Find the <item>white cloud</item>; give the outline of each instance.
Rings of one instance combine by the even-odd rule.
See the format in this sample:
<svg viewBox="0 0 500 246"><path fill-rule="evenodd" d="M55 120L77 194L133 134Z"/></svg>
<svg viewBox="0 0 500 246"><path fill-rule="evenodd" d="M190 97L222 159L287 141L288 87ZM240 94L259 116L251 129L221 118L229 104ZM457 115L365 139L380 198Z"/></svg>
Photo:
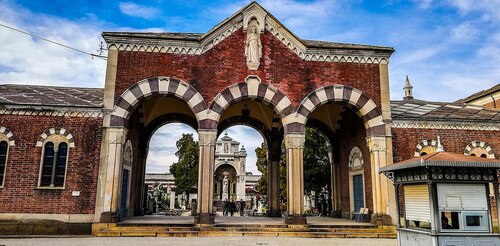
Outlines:
<svg viewBox="0 0 500 246"><path fill-rule="evenodd" d="M476 40L478 37L479 31L474 25L469 22L464 22L466 23L462 23L455 27L451 30L451 37L452 41L459 42L467 43Z"/></svg>
<svg viewBox="0 0 500 246"><path fill-rule="evenodd" d="M61 86L103 87L106 61L102 60L64 48L60 46L4 28L0 28L0 66L7 69L0 69L0 83L27 84L46 84ZM6 25L29 32L90 53L95 51L101 41L99 23L74 22L61 18L36 14L29 12L21 7L9 4L5 2L0 2L0 22ZM36 26L31 22L36 19Z"/></svg>
<svg viewBox="0 0 500 246"><path fill-rule="evenodd" d="M433 0L412 0L412 2L416 3L420 8L425 9L429 9L431 6L432 8Z"/></svg>
<svg viewBox="0 0 500 246"><path fill-rule="evenodd" d="M158 18L161 14L161 10L156 8L152 7L145 6L130 2L123 2L119 4L119 8L122 13L129 16L142 18L145 19L153 19Z"/></svg>
<svg viewBox="0 0 500 246"><path fill-rule="evenodd" d="M500 20L500 0L448 0L448 4L458 9L463 15L469 14L474 12L478 12L484 16L484 19L493 19Z"/></svg>

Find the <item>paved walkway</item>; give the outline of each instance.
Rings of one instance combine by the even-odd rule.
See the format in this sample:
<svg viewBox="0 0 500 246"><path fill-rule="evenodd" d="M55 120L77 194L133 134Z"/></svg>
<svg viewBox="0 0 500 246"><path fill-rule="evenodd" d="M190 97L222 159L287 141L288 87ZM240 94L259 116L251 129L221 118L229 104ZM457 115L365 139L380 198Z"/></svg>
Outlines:
<svg viewBox="0 0 500 246"><path fill-rule="evenodd" d="M346 246L397 246L396 239L343 239L311 238L266 237L201 237L179 238L108 238L82 237L80 238L39 238L17 239L4 239L0 238L0 245L11 246L25 246L32 245L43 246L66 245L76 246L99 245L108 246L137 245L154 246L158 245L201 246L211 245L218 246L272 246L276 245L297 246L313 245L316 246L335 246L339 245Z"/></svg>
<svg viewBox="0 0 500 246"><path fill-rule="evenodd" d="M138 216L129 218L120 223L129 224L193 224L195 219L191 216L175 216L153 215L148 215L144 216ZM275 225L285 225L284 218L260 217L240 217L239 215L234 217L226 216L215 216L215 224L252 224ZM354 225L372 225L369 223L360 223L350 220L325 217L310 216L306 217L308 225L341 225L345 226Z"/></svg>

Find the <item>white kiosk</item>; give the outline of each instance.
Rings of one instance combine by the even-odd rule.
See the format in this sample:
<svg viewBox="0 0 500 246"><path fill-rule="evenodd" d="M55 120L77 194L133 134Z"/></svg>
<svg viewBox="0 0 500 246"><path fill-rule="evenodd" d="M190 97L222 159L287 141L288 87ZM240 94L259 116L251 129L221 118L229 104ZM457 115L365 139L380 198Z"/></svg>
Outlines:
<svg viewBox="0 0 500 246"><path fill-rule="evenodd" d="M491 246L495 245L500 246L499 221L499 212L493 214L491 207L500 204L499 194L500 160L483 158L446 152L436 152L425 156L414 158L381 168L379 171L394 181L399 219L397 233L398 245L453 246Z"/></svg>

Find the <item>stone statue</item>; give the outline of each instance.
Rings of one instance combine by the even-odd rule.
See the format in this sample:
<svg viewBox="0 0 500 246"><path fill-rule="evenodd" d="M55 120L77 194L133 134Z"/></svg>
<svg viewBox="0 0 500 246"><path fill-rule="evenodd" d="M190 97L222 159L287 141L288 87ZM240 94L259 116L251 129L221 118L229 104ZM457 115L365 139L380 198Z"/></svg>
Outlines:
<svg viewBox="0 0 500 246"><path fill-rule="evenodd" d="M224 175L223 184L223 192L224 194L228 192L227 185L228 187L228 182L227 175Z"/></svg>
<svg viewBox="0 0 500 246"><path fill-rule="evenodd" d="M224 145L224 153L228 153L229 151L229 147L227 143Z"/></svg>
<svg viewBox="0 0 500 246"><path fill-rule="evenodd" d="M247 63L248 66L250 70L257 70L260 63L260 60L262 56L262 46L259 33L257 31L257 26L253 25L250 29L250 33L247 33L247 37L245 49L245 55Z"/></svg>

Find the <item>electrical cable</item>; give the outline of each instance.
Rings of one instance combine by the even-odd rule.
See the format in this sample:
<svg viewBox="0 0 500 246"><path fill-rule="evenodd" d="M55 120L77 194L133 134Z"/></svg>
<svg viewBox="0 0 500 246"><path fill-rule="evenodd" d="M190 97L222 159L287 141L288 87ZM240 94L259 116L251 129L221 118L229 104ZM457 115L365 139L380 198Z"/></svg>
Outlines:
<svg viewBox="0 0 500 246"><path fill-rule="evenodd" d="M85 51L80 50L54 41L29 33L0 23L0 26L4 27L11 30L15 31L40 39L63 47L78 52L91 56L92 58L94 57L106 60L107 57L105 56L89 53Z"/></svg>

